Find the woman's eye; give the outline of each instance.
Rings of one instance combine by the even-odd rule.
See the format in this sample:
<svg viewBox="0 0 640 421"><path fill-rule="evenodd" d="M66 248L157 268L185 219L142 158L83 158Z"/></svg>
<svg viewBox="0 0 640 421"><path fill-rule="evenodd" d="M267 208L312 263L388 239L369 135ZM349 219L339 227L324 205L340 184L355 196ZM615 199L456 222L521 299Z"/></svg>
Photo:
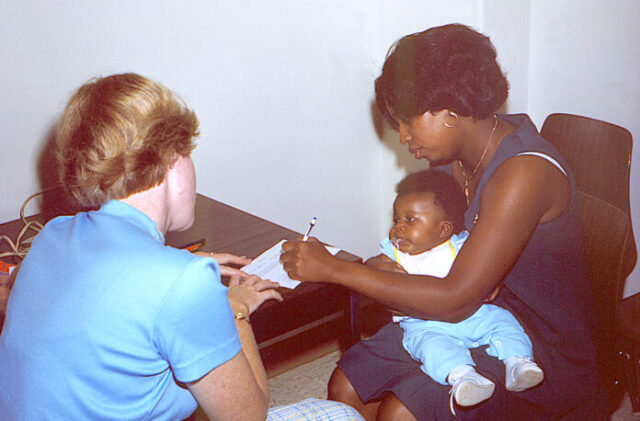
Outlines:
<svg viewBox="0 0 640 421"><path fill-rule="evenodd" d="M406 220L407 222L411 223L415 221L416 219L413 217L407 217Z"/></svg>

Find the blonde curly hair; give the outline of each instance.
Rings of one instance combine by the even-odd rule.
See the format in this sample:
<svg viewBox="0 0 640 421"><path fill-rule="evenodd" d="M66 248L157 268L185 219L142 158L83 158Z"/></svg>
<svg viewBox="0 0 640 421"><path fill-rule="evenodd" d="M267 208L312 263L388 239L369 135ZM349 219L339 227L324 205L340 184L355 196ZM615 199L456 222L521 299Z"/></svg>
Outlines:
<svg viewBox="0 0 640 421"><path fill-rule="evenodd" d="M172 92L160 84L132 72L93 79L78 89L69 100L55 131L60 182L72 197L83 207L97 207L111 199L121 199L156 186L162 182L167 171L179 156L188 156L195 147L195 139L198 135L198 121L196 115Z"/></svg>

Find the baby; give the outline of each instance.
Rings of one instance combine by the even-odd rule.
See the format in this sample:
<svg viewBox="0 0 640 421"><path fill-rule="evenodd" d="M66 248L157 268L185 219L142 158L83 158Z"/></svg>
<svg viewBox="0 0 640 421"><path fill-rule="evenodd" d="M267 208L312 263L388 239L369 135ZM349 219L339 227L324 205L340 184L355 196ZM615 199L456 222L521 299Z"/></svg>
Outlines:
<svg viewBox="0 0 640 421"><path fill-rule="evenodd" d="M438 383L452 385L450 407L454 414L453 401L462 406L475 405L489 398L494 392L495 384L475 370L475 364L468 349L488 345L486 352L505 363L505 382L507 390L517 392L534 387L543 380L543 372L533 360L532 344L520 324L508 310L492 304L484 304L472 315L459 323L451 323L418 319L406 316L393 316L404 332L403 345L412 358L421 363L421 370ZM399 183L393 207L393 225L388 236L381 244L382 254L368 260L366 264L381 268L392 268L397 264L410 274L428 275L442 278L446 277L458 252L469 235L463 229L466 204L462 190L450 174L436 170L425 170L408 176Z"/></svg>

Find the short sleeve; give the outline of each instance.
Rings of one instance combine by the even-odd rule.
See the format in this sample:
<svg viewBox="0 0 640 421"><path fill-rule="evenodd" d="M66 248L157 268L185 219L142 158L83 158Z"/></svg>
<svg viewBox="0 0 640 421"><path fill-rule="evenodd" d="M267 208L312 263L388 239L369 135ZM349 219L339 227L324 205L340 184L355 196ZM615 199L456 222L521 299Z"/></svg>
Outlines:
<svg viewBox="0 0 640 421"><path fill-rule="evenodd" d="M198 380L215 368L233 358L242 349L231 308L227 296L227 288L221 283L218 263L212 259L194 258L189 263L186 269L169 290L158 311L154 331L154 341L159 353L170 365L176 378L182 382L190 382Z"/></svg>
<svg viewBox="0 0 640 421"><path fill-rule="evenodd" d="M393 260L396 261L395 248L387 236L380 244L380 249L381 253L385 254Z"/></svg>
<svg viewBox="0 0 640 421"><path fill-rule="evenodd" d="M453 235L450 239L454 247L456 254L457 254L462 247L464 243L467 239L469 235L469 231L463 230L459 233Z"/></svg>

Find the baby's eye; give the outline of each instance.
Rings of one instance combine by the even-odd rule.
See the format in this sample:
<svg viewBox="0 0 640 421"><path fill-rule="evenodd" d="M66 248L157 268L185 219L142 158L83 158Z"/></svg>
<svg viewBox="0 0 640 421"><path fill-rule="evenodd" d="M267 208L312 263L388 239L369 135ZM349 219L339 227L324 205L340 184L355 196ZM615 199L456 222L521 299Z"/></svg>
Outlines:
<svg viewBox="0 0 640 421"><path fill-rule="evenodd" d="M415 221L417 219L413 217L407 217L406 220L407 222L411 223Z"/></svg>

